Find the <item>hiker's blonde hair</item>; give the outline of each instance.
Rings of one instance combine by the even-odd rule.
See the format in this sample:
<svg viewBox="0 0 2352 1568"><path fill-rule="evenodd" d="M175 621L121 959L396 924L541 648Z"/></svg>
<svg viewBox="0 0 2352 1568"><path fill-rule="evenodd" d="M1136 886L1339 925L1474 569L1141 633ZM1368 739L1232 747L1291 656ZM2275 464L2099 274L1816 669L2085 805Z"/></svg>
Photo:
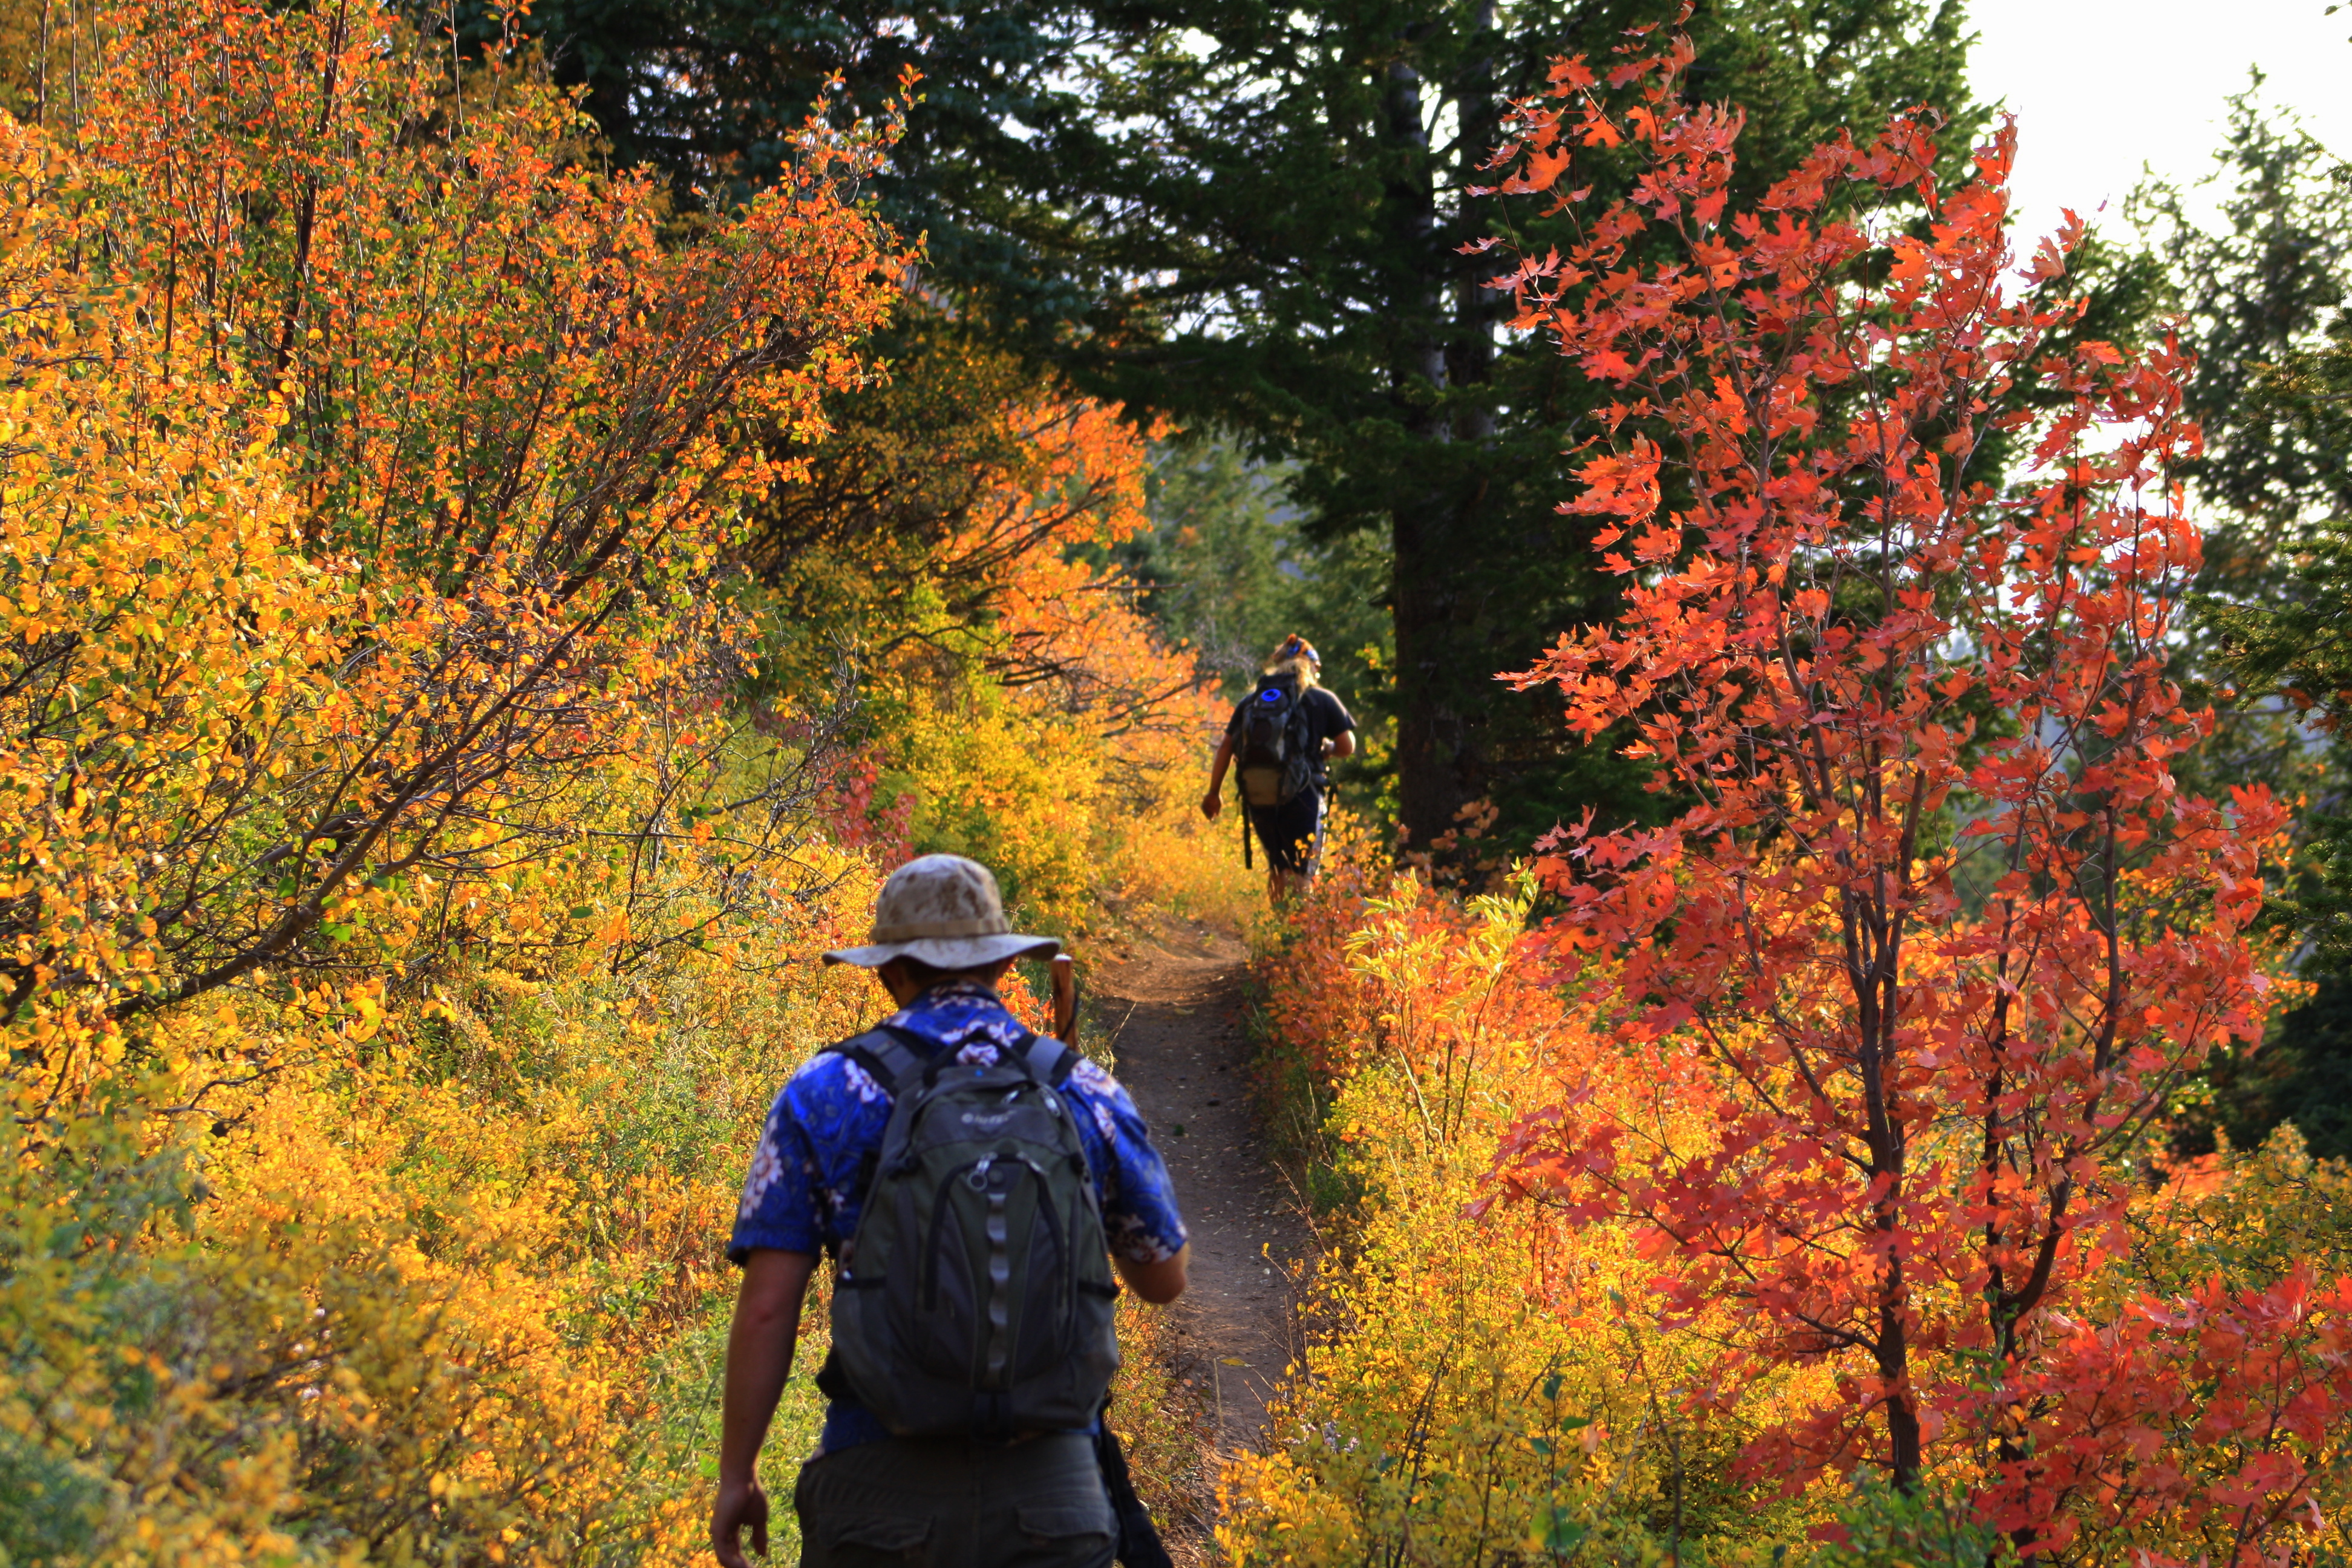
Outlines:
<svg viewBox="0 0 2352 1568"><path fill-rule="evenodd" d="M1319 660L1311 645L1302 636L1292 634L1286 637L1270 657L1262 672L1267 676L1292 676L1301 692L1314 688L1319 682Z"/></svg>

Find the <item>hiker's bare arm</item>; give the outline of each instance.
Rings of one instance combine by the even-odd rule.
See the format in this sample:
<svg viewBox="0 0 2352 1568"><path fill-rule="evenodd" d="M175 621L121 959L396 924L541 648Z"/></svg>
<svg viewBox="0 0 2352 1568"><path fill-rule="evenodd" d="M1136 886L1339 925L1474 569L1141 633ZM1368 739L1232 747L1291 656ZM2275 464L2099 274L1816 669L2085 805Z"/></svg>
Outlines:
<svg viewBox="0 0 2352 1568"><path fill-rule="evenodd" d="M1346 758L1353 754L1356 749L1353 731L1343 731L1325 742L1326 754L1328 758L1335 759Z"/></svg>
<svg viewBox="0 0 2352 1568"><path fill-rule="evenodd" d="M1201 803L1201 808L1206 817L1213 821L1220 814L1222 807L1222 786L1234 752L1234 738L1229 731L1221 741L1212 764L1212 773L1207 791Z"/></svg>
<svg viewBox="0 0 2352 1568"><path fill-rule="evenodd" d="M1181 1296L1188 1283L1189 1245L1169 1258L1145 1263L1115 1255L1113 1260L1117 1269L1130 1289L1145 1301L1158 1305L1169 1304Z"/></svg>
<svg viewBox="0 0 2352 1568"><path fill-rule="evenodd" d="M817 1260L814 1254L753 1248L746 1260L729 1339L724 1384L719 1490L711 1525L712 1547L724 1568L750 1568L739 1537L745 1525L751 1528L752 1550L766 1555L768 1503L756 1478L756 1459L792 1365L805 1291Z"/></svg>

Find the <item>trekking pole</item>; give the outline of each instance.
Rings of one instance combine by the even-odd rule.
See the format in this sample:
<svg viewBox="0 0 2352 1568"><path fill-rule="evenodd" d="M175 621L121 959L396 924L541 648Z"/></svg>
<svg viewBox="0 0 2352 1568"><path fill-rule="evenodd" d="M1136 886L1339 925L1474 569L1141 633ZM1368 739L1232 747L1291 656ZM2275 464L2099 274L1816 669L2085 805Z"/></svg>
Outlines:
<svg viewBox="0 0 2352 1568"><path fill-rule="evenodd" d="M1066 953L1059 953L1050 963L1050 983L1053 1036L1069 1045L1076 1045L1077 1007L1073 959Z"/></svg>
<svg viewBox="0 0 2352 1568"><path fill-rule="evenodd" d="M1311 887L1319 875L1320 859L1325 841L1325 827L1328 812L1328 790L1318 793L1316 820L1312 847L1307 868L1307 884Z"/></svg>
<svg viewBox="0 0 2352 1568"><path fill-rule="evenodd" d="M1245 870L1253 869L1251 844L1251 826L1245 807L1239 812L1243 858Z"/></svg>

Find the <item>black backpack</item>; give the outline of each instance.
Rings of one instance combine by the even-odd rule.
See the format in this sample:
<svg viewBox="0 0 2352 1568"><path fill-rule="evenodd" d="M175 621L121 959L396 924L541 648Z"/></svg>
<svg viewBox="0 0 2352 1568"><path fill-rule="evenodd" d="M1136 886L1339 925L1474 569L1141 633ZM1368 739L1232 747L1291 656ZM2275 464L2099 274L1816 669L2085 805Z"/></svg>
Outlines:
<svg viewBox="0 0 2352 1568"><path fill-rule="evenodd" d="M1243 710L1239 739L1239 778L1244 800L1248 805L1261 807L1286 805L1314 784L1318 758L1303 691L1294 675L1262 676Z"/></svg>
<svg viewBox="0 0 2352 1568"><path fill-rule="evenodd" d="M866 1406L894 1436L1003 1439L1018 1433L1085 1430L1097 1419L1119 1358L1112 1319L1116 1297L1095 1183L1075 1120L1079 1110L1060 1092L1079 1058L1062 1041L1028 1035L990 1068L958 1062L953 1052L918 1050L886 1026L833 1047L892 1090L894 1108L865 1188L857 1231L840 1253L832 1309L833 1349L819 1385Z"/></svg>

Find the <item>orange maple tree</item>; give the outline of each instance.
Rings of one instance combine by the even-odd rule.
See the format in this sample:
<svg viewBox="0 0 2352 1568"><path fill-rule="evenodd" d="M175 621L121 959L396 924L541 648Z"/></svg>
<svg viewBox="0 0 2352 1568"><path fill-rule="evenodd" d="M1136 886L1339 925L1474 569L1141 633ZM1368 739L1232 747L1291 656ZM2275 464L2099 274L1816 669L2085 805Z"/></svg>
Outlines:
<svg viewBox="0 0 2352 1568"><path fill-rule="evenodd" d="M1686 96L1687 42L1644 40L1605 68L1563 59L1545 99L1520 105L1498 163L1506 193L1547 194L1578 237L1566 251L1514 258L1519 328L1548 332L1589 377L1619 388L1570 502L1626 586L1620 617L1561 638L1515 685L1556 685L1580 735L1625 736L1685 807L1661 827L1557 829L1538 866L1567 913L1530 939L1612 1032L1643 1096L1600 1095L1589 1078L1519 1126L1497 1160L1506 1192L1632 1225L1669 1267L1661 1310L1671 1319L1736 1308L1717 1396L1764 1366L1828 1367L1809 1413L1750 1447L1746 1463L1796 1486L1869 1462L1904 1489L1958 1483L2022 1550L2057 1552L2092 1530L2106 1542L2202 1539L2214 1560L2250 1560L2308 1510L2313 1456L2352 1407L2352 1281L2129 1299L2099 1316L2087 1282L2116 1255L2167 1097L2214 1047L2258 1039L2273 991L2251 922L2285 813L2259 785L2221 805L2179 792L2169 764L2209 729L2165 671L2200 541L2167 473L2200 439L2181 410L2182 356L2064 341L2077 312L2058 289L2079 222L2012 272L2005 189L2015 132L2000 129L1958 190L1938 186L1931 114L1898 114L1875 139L1822 144L1749 213L1726 213L1740 116ZM1582 163L1633 157L1643 170L1628 200L1589 205Z"/></svg>

